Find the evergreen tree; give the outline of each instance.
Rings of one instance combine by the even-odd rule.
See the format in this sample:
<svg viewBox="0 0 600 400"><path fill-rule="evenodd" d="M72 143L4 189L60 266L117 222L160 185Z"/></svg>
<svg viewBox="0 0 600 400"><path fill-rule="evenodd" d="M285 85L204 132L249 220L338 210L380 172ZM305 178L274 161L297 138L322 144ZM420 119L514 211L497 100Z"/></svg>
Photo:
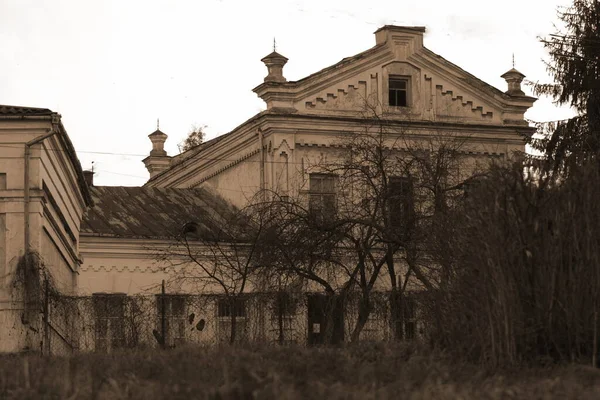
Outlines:
<svg viewBox="0 0 600 400"><path fill-rule="evenodd" d="M569 120L546 124L540 127L545 138L532 142L533 146L545 152L548 158L548 168L553 172L561 171L568 174L575 167L589 160L595 160L600 163L600 79L599 75L600 39L600 2L596 0L575 0L571 6L559 12L559 16L564 26L560 31L541 40L550 53L550 60L547 64L547 69L554 79L556 84L538 84L533 87L537 95L550 95L558 105L570 105L578 114Z"/></svg>

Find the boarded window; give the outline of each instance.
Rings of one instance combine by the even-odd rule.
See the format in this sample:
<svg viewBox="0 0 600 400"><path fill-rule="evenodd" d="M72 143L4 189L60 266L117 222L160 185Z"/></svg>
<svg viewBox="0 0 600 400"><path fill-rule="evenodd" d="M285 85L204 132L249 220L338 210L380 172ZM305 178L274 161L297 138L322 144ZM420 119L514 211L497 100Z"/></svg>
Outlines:
<svg viewBox="0 0 600 400"><path fill-rule="evenodd" d="M389 82L389 105L396 107L404 107L408 106L408 87L409 83L407 78L390 77Z"/></svg>
<svg viewBox="0 0 600 400"><path fill-rule="evenodd" d="M95 349L98 351L109 351L113 349L124 347L126 345L124 324L125 318L125 302L126 296L123 294L93 294L93 304L95 316Z"/></svg>

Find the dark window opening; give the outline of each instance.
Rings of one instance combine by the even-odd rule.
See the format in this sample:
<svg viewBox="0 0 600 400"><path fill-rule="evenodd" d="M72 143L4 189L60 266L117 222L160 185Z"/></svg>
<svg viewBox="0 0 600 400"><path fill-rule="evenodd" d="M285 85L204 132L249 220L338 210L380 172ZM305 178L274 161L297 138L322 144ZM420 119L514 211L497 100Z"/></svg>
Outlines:
<svg viewBox="0 0 600 400"><path fill-rule="evenodd" d="M125 315L125 304L126 296L123 294L93 294L93 304L95 315L95 346L96 350L108 351L112 349L125 347L125 329L124 325Z"/></svg>
<svg viewBox="0 0 600 400"><path fill-rule="evenodd" d="M308 345L315 345L327 344L325 341L325 335L328 329L327 327L328 323L333 322L331 341L331 344L336 344L343 343L344 339L344 309L343 298L339 296L332 296L320 294L309 294L307 300L308 334ZM332 319L329 318L328 313L332 313Z"/></svg>
<svg viewBox="0 0 600 400"><path fill-rule="evenodd" d="M406 340L410 340L415 339L416 333L416 303L413 297L405 297L403 303L404 336Z"/></svg>
<svg viewBox="0 0 600 400"><path fill-rule="evenodd" d="M286 292L277 292L274 302L273 313L271 317L271 323L273 328L273 332L276 336L277 340L280 344L289 343L287 344L296 343L294 326L295 316L297 312L297 303L293 296Z"/></svg>
<svg viewBox="0 0 600 400"><path fill-rule="evenodd" d="M275 305L275 311L276 315L281 315L285 317L292 316L296 314L296 309L297 305L295 300L289 293L285 292L278 292L276 296Z"/></svg>
<svg viewBox="0 0 600 400"><path fill-rule="evenodd" d="M413 195L413 187L411 179L407 177L392 177L389 181L389 195L388 200L389 204L390 226L394 228L398 228L409 229L412 224L414 210Z"/></svg>
<svg viewBox="0 0 600 400"><path fill-rule="evenodd" d="M246 311L246 303L244 299L236 298L234 299L224 298L218 300L217 306L218 328L218 340L222 342L227 342L231 340L232 326L234 324L233 317L235 317L235 336L234 341L239 342L247 339L247 333L246 328L247 324Z"/></svg>
<svg viewBox="0 0 600 400"><path fill-rule="evenodd" d="M309 212L316 218L321 221L331 219L336 210L336 194L335 190L336 176L329 174L320 174L312 173L309 178Z"/></svg>
<svg viewBox="0 0 600 400"><path fill-rule="evenodd" d="M404 78L396 78L390 77L389 82L389 105L396 107L404 107L408 106L408 79Z"/></svg>
<svg viewBox="0 0 600 400"><path fill-rule="evenodd" d="M162 295L157 295L157 301L158 325L160 330L164 312L165 324L165 341L170 347L185 343L185 330L187 317L186 314L186 307L185 296L177 295L164 295L164 310L163 307L163 299Z"/></svg>
<svg viewBox="0 0 600 400"><path fill-rule="evenodd" d="M234 315L237 317L246 317L245 303L244 299L238 299L220 299L218 302L218 317L231 317Z"/></svg>

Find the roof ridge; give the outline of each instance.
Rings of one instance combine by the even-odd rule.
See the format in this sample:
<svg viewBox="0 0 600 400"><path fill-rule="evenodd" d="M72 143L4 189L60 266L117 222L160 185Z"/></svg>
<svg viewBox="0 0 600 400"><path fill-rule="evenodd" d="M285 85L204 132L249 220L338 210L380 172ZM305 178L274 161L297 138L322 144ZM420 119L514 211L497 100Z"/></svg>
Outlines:
<svg viewBox="0 0 600 400"><path fill-rule="evenodd" d="M54 112L51 110L46 108L30 107L26 106L4 105L0 104L0 115L7 115L30 114L51 114Z"/></svg>

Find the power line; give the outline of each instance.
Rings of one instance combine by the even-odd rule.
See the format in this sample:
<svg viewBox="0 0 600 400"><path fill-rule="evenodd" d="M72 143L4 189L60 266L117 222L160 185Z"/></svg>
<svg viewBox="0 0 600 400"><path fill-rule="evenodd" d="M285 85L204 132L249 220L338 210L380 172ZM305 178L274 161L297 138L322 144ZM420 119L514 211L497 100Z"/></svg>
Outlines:
<svg viewBox="0 0 600 400"><path fill-rule="evenodd" d="M191 156L178 162L172 166L178 165L185 162L193 160L204 161L214 161L233 162L237 162L241 160L237 159L231 159L214 157L212 158ZM112 152L84 151L76 151L76 153L93 154L104 155L119 156L142 157L146 157L150 154L117 153ZM294 164L301 165L303 162L281 161L264 161L269 163ZM9 145L0 145L0 147L9 148L15 148L19 149L24 146L17 145L13 146ZM53 149L46 148L45 150L50 151L65 153L67 153L67 150ZM251 160L247 159L241 161L245 162L261 162L261 160Z"/></svg>

